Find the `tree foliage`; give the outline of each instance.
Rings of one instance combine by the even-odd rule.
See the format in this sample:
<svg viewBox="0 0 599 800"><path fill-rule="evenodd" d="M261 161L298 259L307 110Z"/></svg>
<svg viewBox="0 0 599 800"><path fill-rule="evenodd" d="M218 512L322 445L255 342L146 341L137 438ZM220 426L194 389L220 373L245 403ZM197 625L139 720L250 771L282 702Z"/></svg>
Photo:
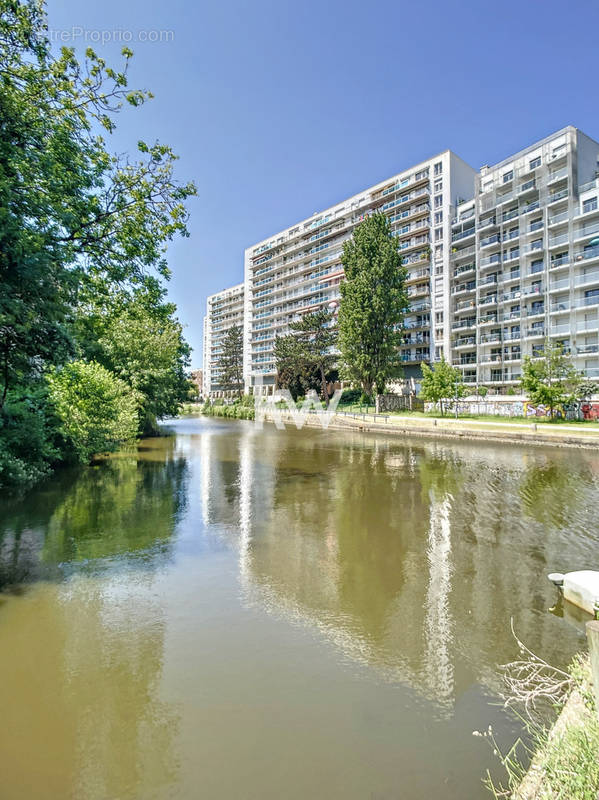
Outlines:
<svg viewBox="0 0 599 800"><path fill-rule="evenodd" d="M334 326L334 316L332 311L320 310L313 313L304 315L298 320L289 324L290 333L282 337L278 337L275 343L275 358L277 366L277 384L281 387L289 388L295 396L317 386L324 401L328 406L329 400L327 383L338 357L335 351L337 339L337 331Z"/></svg>
<svg viewBox="0 0 599 800"><path fill-rule="evenodd" d="M139 142L137 159L111 155L99 130L111 133L115 126L114 117L123 104L140 105L151 95L127 89L127 65L132 52L123 50L125 68L117 73L89 48L82 66L71 49L63 48L56 58L52 53L45 33L46 17L38 3L4 0L0 7L0 406L4 403L9 387L45 364L59 363L74 351L68 324L77 293L89 276L99 276L107 285L143 282L149 269L168 276L163 247L176 234L187 235L185 200L196 191L192 184L178 184L173 177L174 154L167 145Z"/></svg>
<svg viewBox="0 0 599 800"><path fill-rule="evenodd" d="M220 371L219 384L224 390L236 392L240 398L243 393L243 334L241 326L233 326L227 330L224 338L221 353L218 362L218 366Z"/></svg>
<svg viewBox="0 0 599 800"><path fill-rule="evenodd" d="M50 371L48 378L50 397L59 421L58 430L80 463L88 463L94 454L113 450L120 445L135 438L138 427L138 398L129 385L95 362L73 361L58 369Z"/></svg>
<svg viewBox="0 0 599 800"><path fill-rule="evenodd" d="M383 213L375 213L356 227L352 238L344 243L342 259L346 279L341 285L341 301L339 315L339 339L343 377L360 384L366 394L371 395L374 387L377 394L383 394L387 383L401 374L400 355L403 314L409 306L404 284L407 271L402 267L396 241L391 235L389 219Z"/></svg>
<svg viewBox="0 0 599 800"><path fill-rule="evenodd" d="M443 416L447 404L463 396L466 392L461 371L458 367L454 367L443 358L439 361L434 363L432 367L425 363L422 364L422 378L420 395L425 402L438 403Z"/></svg>
<svg viewBox="0 0 599 800"><path fill-rule="evenodd" d="M558 343L553 344L550 340L546 340L541 356L534 359L529 356L525 357L523 364L521 385L523 390L534 404L547 406L550 411L550 418L553 419L556 407L568 404L588 396L594 391L594 386L584 379L584 375L575 368L569 355L565 351L562 345Z"/></svg>

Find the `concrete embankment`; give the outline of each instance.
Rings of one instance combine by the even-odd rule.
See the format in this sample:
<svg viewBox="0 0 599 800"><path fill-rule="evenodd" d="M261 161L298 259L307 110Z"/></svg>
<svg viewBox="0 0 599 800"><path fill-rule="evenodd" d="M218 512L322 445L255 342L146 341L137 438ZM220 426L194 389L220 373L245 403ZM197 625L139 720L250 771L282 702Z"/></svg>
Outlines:
<svg viewBox="0 0 599 800"><path fill-rule="evenodd" d="M355 430L387 434L398 436L413 436L454 439L462 439L520 443L525 442L532 445L595 448L599 446L599 427L586 427L575 425L528 422L504 422L500 420L469 420L449 418L408 417L403 415L355 413L341 412L335 414L330 421L329 429ZM315 416L309 416L305 424L319 427L321 423ZM282 412L281 417L286 425L293 424L292 416Z"/></svg>

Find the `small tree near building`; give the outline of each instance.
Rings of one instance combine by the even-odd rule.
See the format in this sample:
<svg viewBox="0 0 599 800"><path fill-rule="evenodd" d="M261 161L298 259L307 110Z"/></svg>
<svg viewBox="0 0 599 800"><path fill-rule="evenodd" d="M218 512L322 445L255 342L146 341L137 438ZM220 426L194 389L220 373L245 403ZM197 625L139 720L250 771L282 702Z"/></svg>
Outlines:
<svg viewBox="0 0 599 800"><path fill-rule="evenodd" d="M574 367L570 356L559 343L554 344L547 340L544 346L542 357L533 360L530 356L525 357L523 364L521 386L523 391L535 405L543 405L549 408L551 421L555 416L555 410L561 405L567 405L580 399L588 393L589 386L582 373Z"/></svg>
<svg viewBox="0 0 599 800"><path fill-rule="evenodd" d="M304 316L289 325L291 333L275 341L275 355L278 376L277 383L281 387L285 386L292 388L295 383L304 390L310 388L316 374L322 398L328 407L329 401L327 386L327 376L334 367L337 359L334 349L337 341L337 332L333 325L333 313L325 310L321 310Z"/></svg>
<svg viewBox="0 0 599 800"><path fill-rule="evenodd" d="M243 394L243 334L241 326L233 326L227 332L223 341L223 348L218 363L220 371L220 383L224 391L235 391L240 399Z"/></svg>
<svg viewBox="0 0 599 800"><path fill-rule="evenodd" d="M438 404L443 417L446 408L450 404L466 394L466 389L463 383L463 377L460 369L449 364L443 357L439 362L434 363L432 367L425 363L422 364L421 396L424 401Z"/></svg>

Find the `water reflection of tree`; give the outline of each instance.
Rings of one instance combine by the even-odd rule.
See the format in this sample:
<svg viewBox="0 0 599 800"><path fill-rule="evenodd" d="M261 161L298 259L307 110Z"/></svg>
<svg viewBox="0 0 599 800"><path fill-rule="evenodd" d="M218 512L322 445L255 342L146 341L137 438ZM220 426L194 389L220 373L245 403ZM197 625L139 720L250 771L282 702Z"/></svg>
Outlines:
<svg viewBox="0 0 599 800"><path fill-rule="evenodd" d="M578 469L572 464L560 462L551 461L541 464L533 464L527 468L521 480L519 492L523 511L536 521L543 525L561 527L568 525L577 514L584 502L584 492L593 486L590 476L585 470Z"/></svg>
<svg viewBox="0 0 599 800"><path fill-rule="evenodd" d="M72 562L92 561L125 554L140 559L147 564L152 562L150 556L163 558L168 554L173 530L185 502L186 461L174 456L172 441L165 439L157 450L139 457L135 454L118 455L94 466L63 475L51 481L37 492L32 492L4 515L0 522L3 530L0 564L0 577L7 583L27 581L41 576L52 577L57 574L57 565Z"/></svg>

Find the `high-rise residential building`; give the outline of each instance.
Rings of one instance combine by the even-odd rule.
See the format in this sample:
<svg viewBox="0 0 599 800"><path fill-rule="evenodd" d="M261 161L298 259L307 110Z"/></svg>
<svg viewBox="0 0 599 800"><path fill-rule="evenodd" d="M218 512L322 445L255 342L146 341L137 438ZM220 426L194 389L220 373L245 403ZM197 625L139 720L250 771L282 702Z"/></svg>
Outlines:
<svg viewBox="0 0 599 800"><path fill-rule="evenodd" d="M203 390L205 396L212 398L233 396L237 392L229 390L220 383L220 373L219 362L226 333L235 325L243 329L244 319L244 282L207 297L206 314L203 325Z"/></svg>
<svg viewBox="0 0 599 800"><path fill-rule="evenodd" d="M472 196L476 171L450 151L445 151L437 156L389 178L248 248L245 252L245 295L244 366L246 389L261 384L265 393L273 391L276 375L273 347L276 336L287 334L289 324L300 315L322 308L337 309L339 302L339 285L344 275L340 260L343 242L351 237L353 228L369 215L377 211L387 214L408 271L408 289L411 305L405 321L408 332L401 353L406 377L419 375L419 364L448 353L451 333L446 322L449 311L449 269L451 222L456 206L461 200Z"/></svg>
<svg viewBox="0 0 599 800"><path fill-rule="evenodd" d="M245 251L245 283L209 297L204 336L204 391L212 397L224 393L218 383L217 364L223 335L230 326L244 323L244 376L246 391L260 384L262 393L273 392L276 378L274 342L299 315L323 308L338 310L343 269L340 259L343 244L361 221L377 210L387 215L408 271L407 286L410 301L401 353L405 378L420 378L420 363L436 361L443 356L462 368L465 382L505 393L518 385L524 356L540 357L547 339L561 343L588 379L599 379L599 144L571 125L491 167L485 166L478 173L449 150L381 182L254 245Z"/></svg>
<svg viewBox="0 0 599 800"><path fill-rule="evenodd" d="M506 391L519 383L523 357L541 357L546 340L560 343L573 357L574 365L592 379L599 377L599 249L598 170L599 144L575 128L569 126L491 167L483 167L477 175L474 198L460 205L452 223L450 299L451 353L453 363L461 367L467 382Z"/></svg>

